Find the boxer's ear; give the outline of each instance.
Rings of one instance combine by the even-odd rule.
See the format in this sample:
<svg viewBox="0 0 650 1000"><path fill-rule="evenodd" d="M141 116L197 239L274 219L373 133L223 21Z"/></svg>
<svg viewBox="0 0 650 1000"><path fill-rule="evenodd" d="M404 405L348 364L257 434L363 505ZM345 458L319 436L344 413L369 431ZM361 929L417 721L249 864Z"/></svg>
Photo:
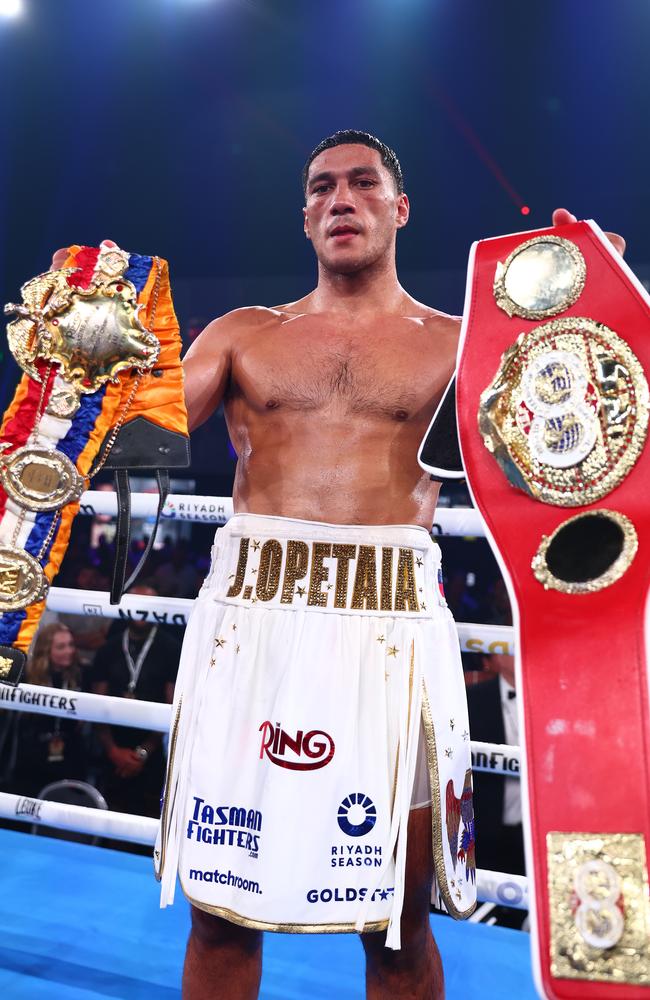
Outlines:
<svg viewBox="0 0 650 1000"><path fill-rule="evenodd" d="M418 454L419 464L435 478L450 479L464 478L465 474L460 449L456 416L455 373L447 387L420 447Z"/></svg>

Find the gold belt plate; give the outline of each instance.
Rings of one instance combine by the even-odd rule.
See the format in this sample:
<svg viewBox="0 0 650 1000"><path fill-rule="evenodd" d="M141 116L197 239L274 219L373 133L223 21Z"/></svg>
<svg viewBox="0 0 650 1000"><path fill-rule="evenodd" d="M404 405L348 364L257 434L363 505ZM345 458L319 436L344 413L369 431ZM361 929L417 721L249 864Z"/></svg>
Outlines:
<svg viewBox="0 0 650 1000"><path fill-rule="evenodd" d="M45 597L49 588L49 584L40 564L33 556L23 550L11 545L0 545L0 612L9 612L23 609Z"/></svg>
<svg viewBox="0 0 650 1000"><path fill-rule="evenodd" d="M550 942L551 974L556 978L577 979L649 986L650 982L650 917L648 903L648 885L644 836L639 834L549 832L547 836L548 886L551 938Z"/></svg>
<svg viewBox="0 0 650 1000"><path fill-rule="evenodd" d="M70 459L65 455L55 450L26 446L18 449L4 458L3 465L0 469L0 481L7 495L18 505L29 510L42 512L56 510L73 501L78 500L84 489L85 482Z"/></svg>

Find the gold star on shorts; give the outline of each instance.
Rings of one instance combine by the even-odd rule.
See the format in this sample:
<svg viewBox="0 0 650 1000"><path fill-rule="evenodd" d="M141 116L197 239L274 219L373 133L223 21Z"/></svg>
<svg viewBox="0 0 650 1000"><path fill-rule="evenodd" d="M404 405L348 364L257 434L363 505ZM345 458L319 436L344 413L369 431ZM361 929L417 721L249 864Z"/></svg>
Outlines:
<svg viewBox="0 0 650 1000"><path fill-rule="evenodd" d="M222 637L218 637L220 638L215 639L215 646L218 648L223 648L225 645L227 641Z"/></svg>
<svg viewBox="0 0 650 1000"><path fill-rule="evenodd" d="M399 649L395 646L390 646L388 647L387 648L387 655L390 656L396 657L396 656L399 651Z"/></svg>
<svg viewBox="0 0 650 1000"><path fill-rule="evenodd" d="M215 658L212 658L210 661L210 666L213 667L214 667L216 662Z"/></svg>
<svg viewBox="0 0 650 1000"><path fill-rule="evenodd" d="M237 626L234 622L232 625L232 630L235 631L237 630Z"/></svg>
<svg viewBox="0 0 650 1000"><path fill-rule="evenodd" d="M306 588L304 587L298 586L297 588L297 592L300 597L304 597L306 593Z"/></svg>
<svg viewBox="0 0 650 1000"><path fill-rule="evenodd" d="M416 565L420 567L424 566L423 565L423 561L419 556L416 560Z"/></svg>
<svg viewBox="0 0 650 1000"><path fill-rule="evenodd" d="M446 757L451 758L453 757L453 750L451 747L447 747L444 752Z"/></svg>
<svg viewBox="0 0 650 1000"><path fill-rule="evenodd" d="M382 636L378 636L376 641L383 644L385 641L385 636L381 635Z"/></svg>
<svg viewBox="0 0 650 1000"><path fill-rule="evenodd" d="M451 730L453 731L455 726L455 721L452 717L449 722Z"/></svg>
<svg viewBox="0 0 650 1000"><path fill-rule="evenodd" d="M240 646L241 645L237 644L235 650L235 651L237 655L240 651Z"/></svg>
<svg viewBox="0 0 650 1000"><path fill-rule="evenodd" d="M256 540L253 540L252 547L254 551L258 551L260 548L260 542Z"/></svg>

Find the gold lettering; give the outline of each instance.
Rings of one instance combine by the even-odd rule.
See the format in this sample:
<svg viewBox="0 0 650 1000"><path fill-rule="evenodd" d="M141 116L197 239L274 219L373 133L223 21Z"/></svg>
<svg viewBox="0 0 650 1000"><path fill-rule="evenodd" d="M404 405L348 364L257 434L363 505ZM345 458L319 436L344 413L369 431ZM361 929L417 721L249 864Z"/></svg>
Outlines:
<svg viewBox="0 0 650 1000"><path fill-rule="evenodd" d="M235 578L227 593L227 597L234 597L238 595L242 588L244 580L250 539L242 537L240 541L239 555L238 560Z"/></svg>
<svg viewBox="0 0 650 1000"><path fill-rule="evenodd" d="M390 547L383 547L382 552L381 585L381 610L392 610L392 581L393 549Z"/></svg>
<svg viewBox="0 0 650 1000"><path fill-rule="evenodd" d="M270 601L276 594L279 588L282 562L282 547L279 541L270 538L261 547L256 589L256 596L263 601Z"/></svg>
<svg viewBox="0 0 650 1000"><path fill-rule="evenodd" d="M325 607L327 604L327 594L321 590L321 585L329 579L329 569L323 566L323 558L331 556L332 550L332 545L328 543L314 542L312 549L312 560L308 598L307 605Z"/></svg>
<svg viewBox="0 0 650 1000"><path fill-rule="evenodd" d="M291 604L294 598L296 581L304 577L307 573L309 552L307 544L302 541L289 540L287 544L287 551L281 602L287 604Z"/></svg>
<svg viewBox="0 0 650 1000"><path fill-rule="evenodd" d="M347 597L349 570L349 561L356 556L357 549L357 545L341 544L334 544L332 548L332 556L337 559L337 567L335 591L335 599L334 606L338 608L345 608L347 605Z"/></svg>
<svg viewBox="0 0 650 1000"><path fill-rule="evenodd" d="M487 651L490 654L496 653L509 654L510 650L509 645L507 641L499 640L500 641L495 641L489 644Z"/></svg>
<svg viewBox="0 0 650 1000"><path fill-rule="evenodd" d="M397 576L394 605L394 610L406 610L419 611L416 589L413 551L410 549L400 548L397 570Z"/></svg>
<svg viewBox="0 0 650 1000"><path fill-rule="evenodd" d="M19 589L20 581L20 569L15 567L8 567L6 568L0 568L0 592L11 595L16 594Z"/></svg>
<svg viewBox="0 0 650 1000"><path fill-rule="evenodd" d="M45 498L55 493L59 485L61 477L59 471L55 468L50 468L41 462L32 461L24 467L19 478L21 483L25 488L33 491L42 493Z"/></svg>
<svg viewBox="0 0 650 1000"><path fill-rule="evenodd" d="M465 641L465 647L466 651L471 652L482 652L485 650L483 648L484 644L482 639L478 638L471 638Z"/></svg>
<svg viewBox="0 0 650 1000"><path fill-rule="evenodd" d="M378 606L377 599L376 559L374 546L360 545L351 604L351 608L358 610L376 610Z"/></svg>

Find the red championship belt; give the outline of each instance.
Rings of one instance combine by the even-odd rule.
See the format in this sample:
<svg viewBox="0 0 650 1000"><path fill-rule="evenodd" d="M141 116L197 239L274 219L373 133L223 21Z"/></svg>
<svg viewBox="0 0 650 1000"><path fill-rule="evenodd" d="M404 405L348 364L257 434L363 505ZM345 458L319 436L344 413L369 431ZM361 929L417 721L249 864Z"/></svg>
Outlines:
<svg viewBox="0 0 650 1000"><path fill-rule="evenodd" d="M650 372L650 298L595 223L582 223L479 242L471 250L456 389L461 448L467 479L509 586L518 637L516 662L521 739L525 761L522 784L528 872L532 905L534 962L540 991L552 998L648 997L650 965L647 846L650 841L649 737L647 648L644 624L650 569L648 386L645 373Z"/></svg>

